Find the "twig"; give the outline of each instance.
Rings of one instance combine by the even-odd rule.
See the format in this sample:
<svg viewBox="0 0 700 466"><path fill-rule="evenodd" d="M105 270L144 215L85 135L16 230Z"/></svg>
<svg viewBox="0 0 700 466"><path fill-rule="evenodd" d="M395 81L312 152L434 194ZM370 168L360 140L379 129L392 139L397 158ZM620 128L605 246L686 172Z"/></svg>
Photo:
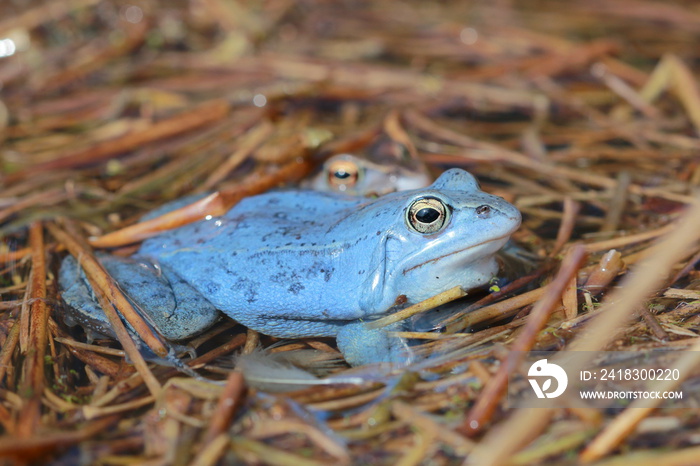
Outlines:
<svg viewBox="0 0 700 466"><path fill-rule="evenodd" d="M27 358L25 362L23 392L35 395L43 393L44 384L44 358L47 341L47 335L48 309L46 305L46 266L43 236L43 228L41 223L33 223L30 229L30 244L32 251L32 271L30 276L32 295L32 300L29 327L29 336Z"/></svg>
<svg viewBox="0 0 700 466"><path fill-rule="evenodd" d="M245 385L242 374L237 371L233 371L229 376L218 401L214 413L209 422L209 427L203 439L204 448L227 430L236 411L239 406L240 399L245 389Z"/></svg>
<svg viewBox="0 0 700 466"><path fill-rule="evenodd" d="M575 224L577 215L580 209L580 205L567 196L564 200L564 204L563 215L557 235L555 243L549 255L552 257L559 253L559 252L569 240L573 231Z"/></svg>

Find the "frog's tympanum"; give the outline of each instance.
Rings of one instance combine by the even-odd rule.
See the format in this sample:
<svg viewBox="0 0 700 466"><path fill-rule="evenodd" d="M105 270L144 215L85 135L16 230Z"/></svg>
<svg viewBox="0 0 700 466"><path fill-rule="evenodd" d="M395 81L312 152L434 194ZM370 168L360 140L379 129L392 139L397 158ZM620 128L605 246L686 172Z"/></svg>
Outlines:
<svg viewBox="0 0 700 466"><path fill-rule="evenodd" d="M224 215L181 227L145 241L136 255L128 260L101 255L101 261L135 304L145 312L166 337L181 339L204 330L217 319L217 309L244 325L271 336L289 338L334 336L347 361L354 365L383 361L400 362L406 359L402 340L388 335L384 329L368 329L364 323L388 313L399 297L409 305L458 285L466 289L486 284L498 270L494 256L520 224L520 212L501 198L482 192L473 176L463 170L450 169L427 188L397 192L373 199L310 191L278 191L247 198ZM68 256L61 267L60 280L64 299L84 325L105 333L106 320L78 268L75 260Z"/></svg>

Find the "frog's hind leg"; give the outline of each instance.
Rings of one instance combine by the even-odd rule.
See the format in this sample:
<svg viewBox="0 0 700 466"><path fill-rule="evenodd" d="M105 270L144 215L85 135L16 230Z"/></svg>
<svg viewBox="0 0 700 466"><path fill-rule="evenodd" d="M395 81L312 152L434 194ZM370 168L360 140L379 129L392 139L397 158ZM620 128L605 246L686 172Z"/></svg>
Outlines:
<svg viewBox="0 0 700 466"><path fill-rule="evenodd" d="M155 328L162 335L169 340L179 340L197 334L212 325L220 316L214 306L189 285L166 268L162 269L148 262L130 258L122 258L103 254L97 256L101 263L114 279L131 302ZM63 299L68 306L69 315L82 326L107 335L113 336L107 317L97 301L84 273L74 258L68 255L63 261L59 274L59 284L62 290Z"/></svg>
<svg viewBox="0 0 700 466"><path fill-rule="evenodd" d="M163 319L159 320L157 324L167 338L175 340L189 337L202 332L214 324L221 316L220 312L201 294L187 282L181 278L167 266L163 265L161 269L162 275L168 282L172 290L175 301L175 308L172 313L163 315Z"/></svg>
<svg viewBox="0 0 700 466"><path fill-rule="evenodd" d="M63 261L59 270L58 279L65 310L65 321L70 326L79 325L84 328L91 341L95 333L116 338L108 320L97 300L82 269L74 257L68 255Z"/></svg>

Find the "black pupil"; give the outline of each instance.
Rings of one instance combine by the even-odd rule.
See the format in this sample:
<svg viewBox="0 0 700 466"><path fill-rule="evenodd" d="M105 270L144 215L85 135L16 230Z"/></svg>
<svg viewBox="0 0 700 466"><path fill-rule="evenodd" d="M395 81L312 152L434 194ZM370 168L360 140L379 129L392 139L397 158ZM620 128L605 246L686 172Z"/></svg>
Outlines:
<svg viewBox="0 0 700 466"><path fill-rule="evenodd" d="M334 173L334 176L339 179L345 179L350 177L352 175L351 174L344 170L339 170Z"/></svg>
<svg viewBox="0 0 700 466"><path fill-rule="evenodd" d="M429 207L420 209L416 214L415 217L419 222L426 224L432 223L439 218L440 214L436 209Z"/></svg>

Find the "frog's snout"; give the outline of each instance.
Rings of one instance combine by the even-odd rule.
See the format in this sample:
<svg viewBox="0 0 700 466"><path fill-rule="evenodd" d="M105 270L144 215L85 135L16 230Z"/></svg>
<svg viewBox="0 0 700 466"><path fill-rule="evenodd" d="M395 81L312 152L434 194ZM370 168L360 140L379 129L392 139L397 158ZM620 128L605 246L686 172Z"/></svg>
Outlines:
<svg viewBox="0 0 700 466"><path fill-rule="evenodd" d="M522 217L521 212L514 208L514 212L515 213L510 216L509 215L509 219L514 225L514 230L515 230L520 227L520 226L522 222Z"/></svg>

